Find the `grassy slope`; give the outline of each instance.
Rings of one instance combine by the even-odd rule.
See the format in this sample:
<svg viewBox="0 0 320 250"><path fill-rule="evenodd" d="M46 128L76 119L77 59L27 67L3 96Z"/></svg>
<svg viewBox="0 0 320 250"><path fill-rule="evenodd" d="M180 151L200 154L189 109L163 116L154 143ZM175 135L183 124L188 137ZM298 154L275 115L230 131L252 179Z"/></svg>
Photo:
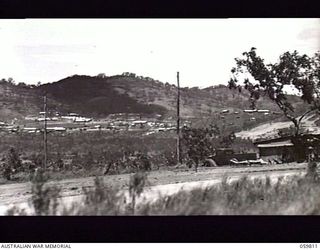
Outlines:
<svg viewBox="0 0 320 250"><path fill-rule="evenodd" d="M107 79L85 76L72 76L54 83L42 85L39 88L49 93L50 97L62 103L68 104L69 108L68 112L76 112L86 116L97 117L104 117L111 113L131 112L134 113L161 113L166 112L164 108L153 105L151 106L147 104L139 103L136 99L132 98L125 93L120 93L114 89L112 82L112 78L105 78Z"/></svg>
<svg viewBox="0 0 320 250"><path fill-rule="evenodd" d="M26 114L30 112L35 113L40 112L39 108L37 104L39 101L38 96L28 89L23 88L6 84L0 84L0 121L6 121L11 120L15 118L19 119L23 118L24 114Z"/></svg>
<svg viewBox="0 0 320 250"><path fill-rule="evenodd" d="M111 113L123 112L138 113L161 113L167 116L176 116L176 98L177 90L175 86L148 78L129 76L93 77L76 75L52 83L44 84L36 88L31 89L12 86L0 86L0 120L10 120L15 117L22 118L27 115L36 115L42 108L42 96L44 92L48 92L48 109L53 111L68 112L76 112L91 117L105 117ZM250 120L251 116L242 112L244 109L249 109L248 93L244 92L240 93L233 90L229 90L225 85L220 85L203 89L196 88L181 88L181 116L195 117L194 124L202 126L212 122L218 123L222 127L230 127L232 130L239 131L244 128L248 128L282 116L276 115L264 116L263 114L257 115L254 121ZM262 97L258 104L258 109L266 109L278 111L276 106L267 99ZM291 97L294 101L295 105L299 108L303 106L297 97ZM224 115L219 113L224 109L228 109L231 113ZM234 114L234 112L239 112L239 114Z"/></svg>

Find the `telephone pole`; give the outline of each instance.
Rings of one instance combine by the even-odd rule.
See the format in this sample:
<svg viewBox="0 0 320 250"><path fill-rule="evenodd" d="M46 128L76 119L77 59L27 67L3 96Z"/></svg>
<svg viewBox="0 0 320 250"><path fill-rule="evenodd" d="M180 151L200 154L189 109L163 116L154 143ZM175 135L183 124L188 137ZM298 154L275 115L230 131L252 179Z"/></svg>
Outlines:
<svg viewBox="0 0 320 250"><path fill-rule="evenodd" d="M179 72L177 72L177 163L181 163L180 148L180 89L179 76Z"/></svg>
<svg viewBox="0 0 320 250"><path fill-rule="evenodd" d="M47 117L47 97L45 92L44 99L44 138L43 136L44 144L44 169L48 168L47 167L47 119L46 121Z"/></svg>

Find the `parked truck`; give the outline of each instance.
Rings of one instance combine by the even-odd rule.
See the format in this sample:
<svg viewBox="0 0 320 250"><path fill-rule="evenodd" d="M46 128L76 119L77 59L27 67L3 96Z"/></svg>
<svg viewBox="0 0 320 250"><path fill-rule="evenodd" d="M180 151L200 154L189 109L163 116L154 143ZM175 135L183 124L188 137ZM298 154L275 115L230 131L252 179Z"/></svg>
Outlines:
<svg viewBox="0 0 320 250"><path fill-rule="evenodd" d="M235 164L235 162L252 161L252 162L257 161L257 154L255 153L235 153L233 149L231 148L220 148L215 150L215 152L204 161L203 165L207 167L211 167L227 165Z"/></svg>

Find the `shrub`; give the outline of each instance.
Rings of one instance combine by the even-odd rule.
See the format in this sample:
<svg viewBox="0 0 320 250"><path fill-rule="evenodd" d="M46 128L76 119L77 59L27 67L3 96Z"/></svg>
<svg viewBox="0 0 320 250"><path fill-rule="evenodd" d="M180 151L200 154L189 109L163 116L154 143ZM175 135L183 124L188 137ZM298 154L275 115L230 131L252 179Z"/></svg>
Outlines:
<svg viewBox="0 0 320 250"><path fill-rule="evenodd" d="M131 176L129 184L128 196L130 199L129 203L126 202L126 192L116 187L111 187L106 184L101 177L96 177L94 183L94 187L84 189L84 198L81 203L75 203L68 209L64 208L63 215L174 215L278 215L299 214L303 215L320 214L320 187L319 182L310 181L308 177L293 176L284 178L280 178L274 181L268 177L264 178L254 179L244 176L237 180L230 181L227 176L223 177L222 182L214 186L203 188L197 188L190 191L181 191L174 195L161 197L155 202L139 203L137 199L144 191L147 184L147 174L144 172L139 172ZM57 214L57 192L53 192L48 191L48 187L44 187L43 177L39 174L35 182L36 186L32 188L32 195L33 205L36 215L40 215ZM25 214L23 210L12 208L7 214Z"/></svg>
<svg viewBox="0 0 320 250"><path fill-rule="evenodd" d="M40 169L34 173L32 180L32 195L31 204L34 209L35 213L35 215L57 215L58 199L60 191L60 190L61 189L56 186L48 186L47 181L49 177L45 174L43 170Z"/></svg>
<svg viewBox="0 0 320 250"><path fill-rule="evenodd" d="M132 207L131 207L133 216L135 214L136 204L136 197L139 197L143 191L145 186L147 182L147 176L146 172L138 172L136 173L130 177L129 188L129 194L131 198L131 203Z"/></svg>
<svg viewBox="0 0 320 250"><path fill-rule="evenodd" d="M60 153L58 153L56 159L54 163L56 169L58 170L62 170L64 167L64 163L63 161Z"/></svg>
<svg viewBox="0 0 320 250"><path fill-rule="evenodd" d="M5 161L2 167L3 168L2 173L3 177L7 180L11 180L14 173L20 171L22 167L22 163L20 158L18 154L14 148L10 148L5 158Z"/></svg>
<svg viewBox="0 0 320 250"><path fill-rule="evenodd" d="M309 181L314 182L320 181L319 180L319 176L317 172L317 163L313 161L310 161L308 164L306 177Z"/></svg>
<svg viewBox="0 0 320 250"><path fill-rule="evenodd" d="M238 180L230 182L225 178L220 185L209 187L204 189L198 188L191 191L182 191L170 197L166 196L161 198L152 204L146 204L141 207L141 211L148 215L256 215L271 214L275 215L298 214L320 214L320 202L319 198L320 190L320 185L316 182L312 182L307 178L294 176L287 179L279 178L275 183L271 184L271 180L267 177L263 179L251 179L245 176Z"/></svg>
<svg viewBox="0 0 320 250"><path fill-rule="evenodd" d="M113 187L107 186L102 177L97 176L94 180L94 188L83 188L84 193L84 197L83 202L81 207L77 206L70 209L72 210L65 210L64 214L69 215L73 209L75 215L119 215L121 212L121 206L123 199L117 187Z"/></svg>
<svg viewBox="0 0 320 250"><path fill-rule="evenodd" d="M48 134L48 166L55 170L57 166L61 166L61 171L68 171L68 175L75 177L91 176L102 168L106 168L110 162L118 162L110 170L108 174L125 173L129 173L138 171L132 166L131 160L127 162L123 160L125 152L129 152L135 155L135 152L140 152L147 156L151 165L160 168L177 163L171 155L176 149L176 140L172 134L161 134L145 136L141 136L141 133L127 132L114 134L110 132L102 131L98 133L78 133L62 134L56 133ZM23 155L24 159L32 161L35 166L41 166L43 162L42 145L42 137L37 134L33 135L21 133L23 134L4 134L1 139L0 148L0 154L9 147L20 148L24 148ZM51 173L51 178L57 177L60 173ZM60 153L61 162L58 158Z"/></svg>

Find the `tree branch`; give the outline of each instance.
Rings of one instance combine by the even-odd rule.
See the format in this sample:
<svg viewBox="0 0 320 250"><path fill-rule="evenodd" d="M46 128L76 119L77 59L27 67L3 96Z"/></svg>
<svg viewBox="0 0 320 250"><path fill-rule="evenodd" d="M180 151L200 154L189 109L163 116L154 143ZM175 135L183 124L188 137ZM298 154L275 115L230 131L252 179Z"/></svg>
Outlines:
<svg viewBox="0 0 320 250"><path fill-rule="evenodd" d="M304 117L308 114L316 110L315 106L314 108L311 109L307 111L303 114L302 114L298 120L299 126L301 122Z"/></svg>
<svg viewBox="0 0 320 250"><path fill-rule="evenodd" d="M276 101L275 103L277 104L280 109L281 110L282 110L287 119L288 119L294 123L295 129L296 129L295 134L298 135L300 126L299 121L298 123L297 118L294 118L296 117L290 115L280 102Z"/></svg>

